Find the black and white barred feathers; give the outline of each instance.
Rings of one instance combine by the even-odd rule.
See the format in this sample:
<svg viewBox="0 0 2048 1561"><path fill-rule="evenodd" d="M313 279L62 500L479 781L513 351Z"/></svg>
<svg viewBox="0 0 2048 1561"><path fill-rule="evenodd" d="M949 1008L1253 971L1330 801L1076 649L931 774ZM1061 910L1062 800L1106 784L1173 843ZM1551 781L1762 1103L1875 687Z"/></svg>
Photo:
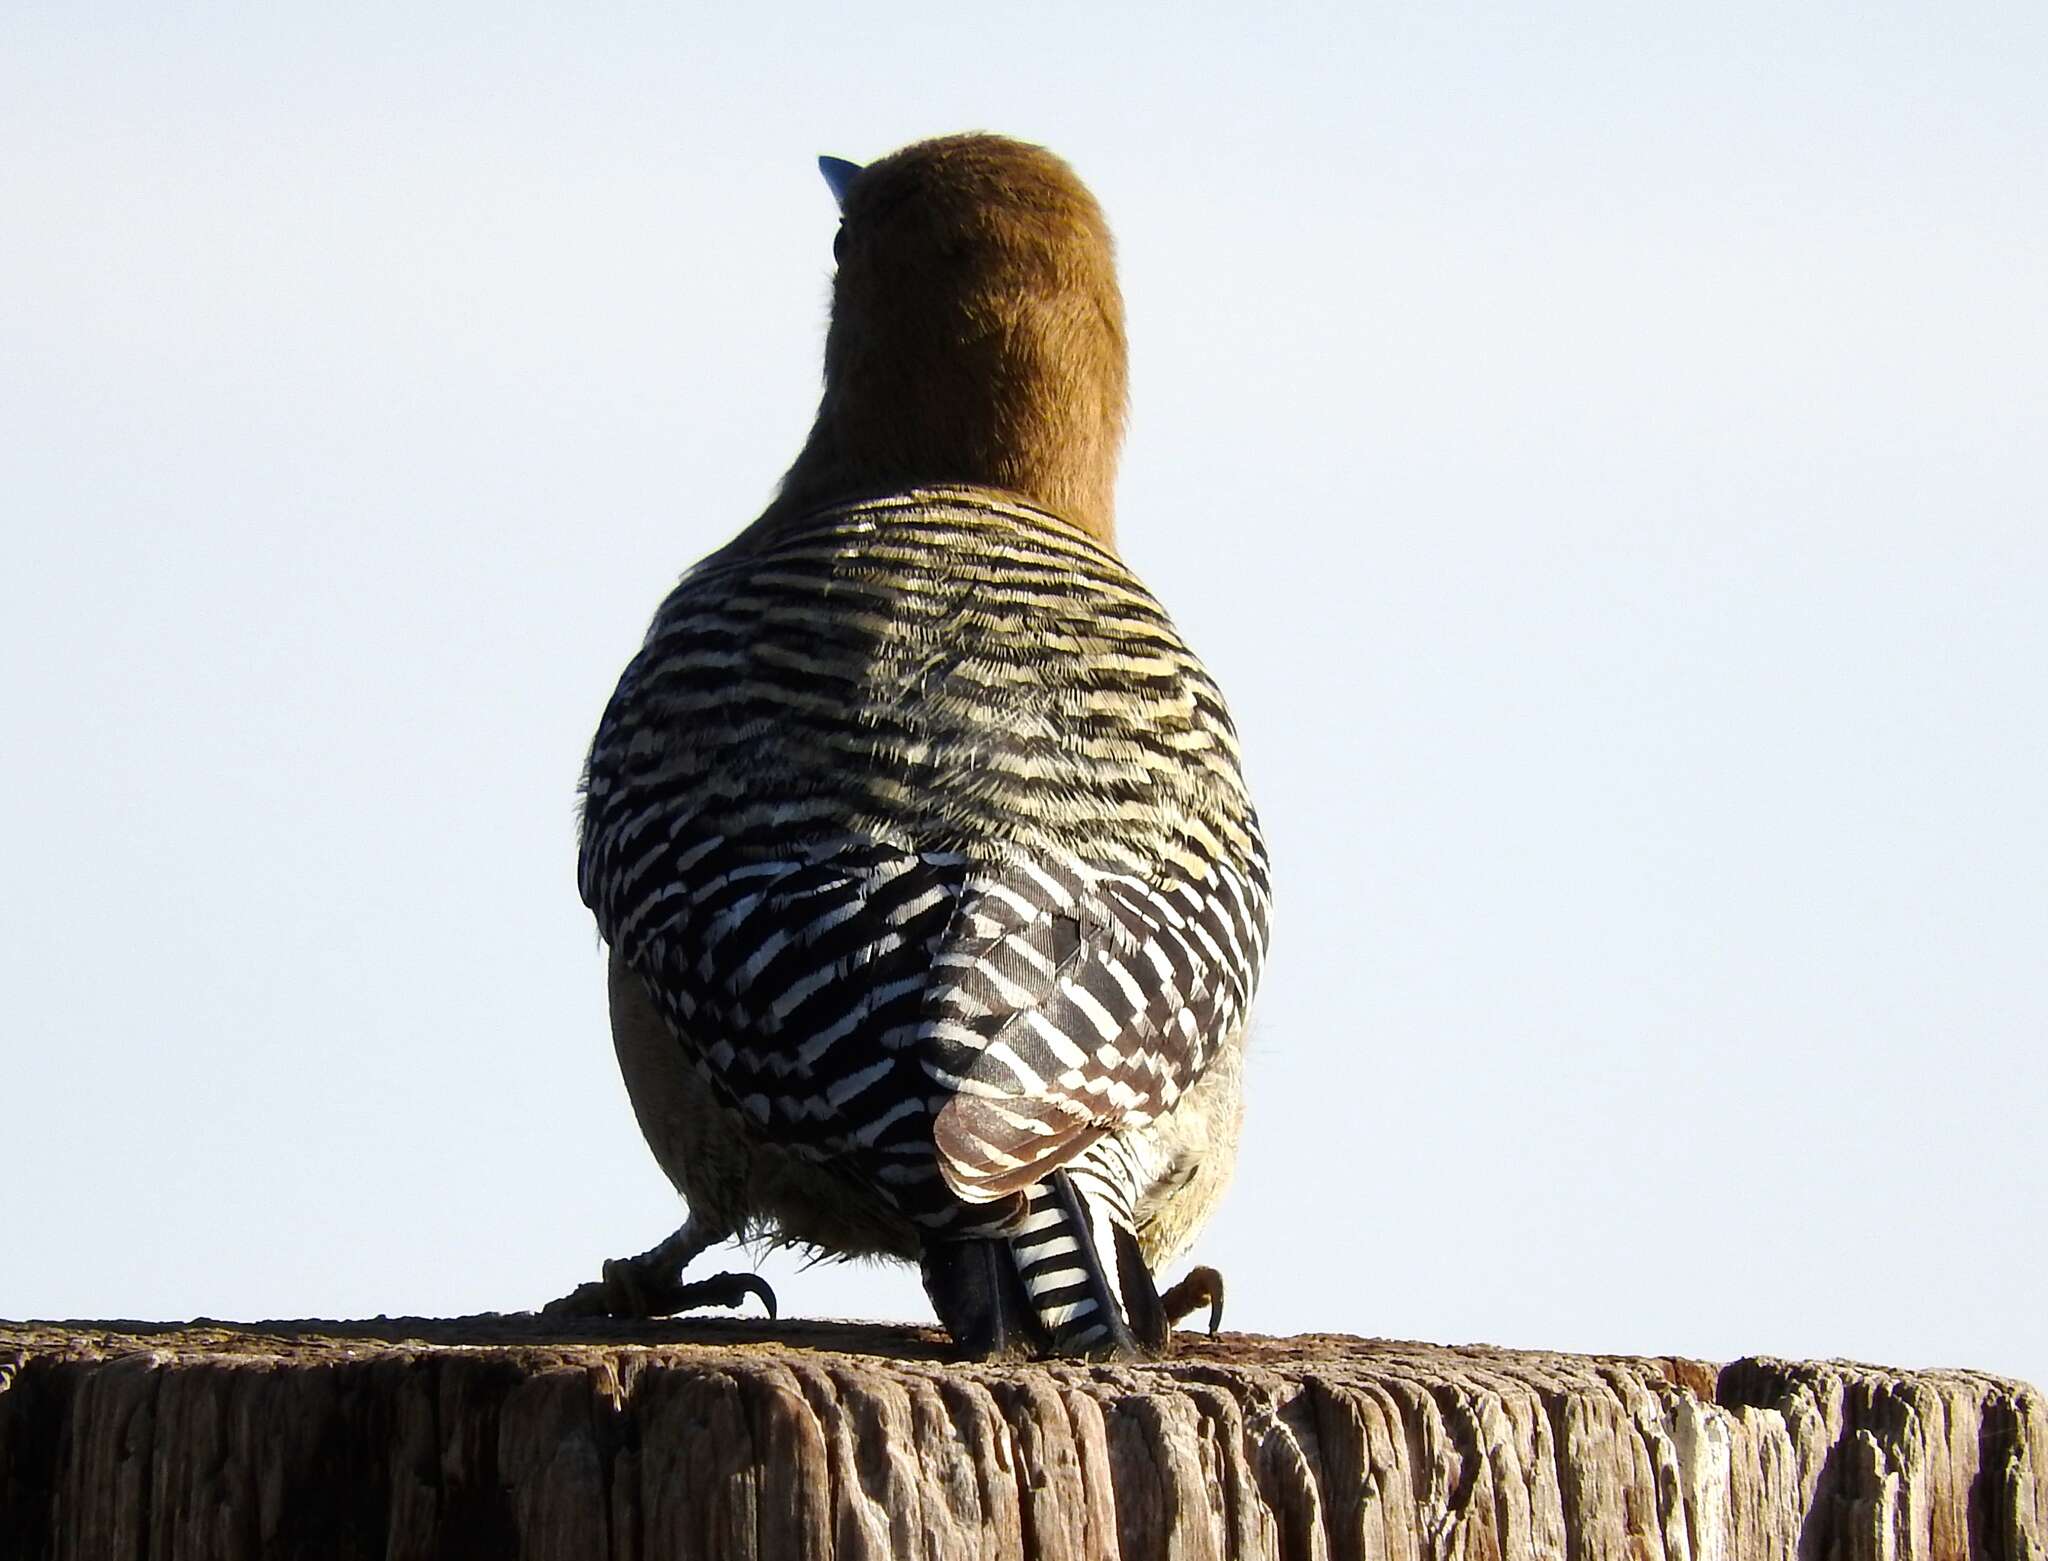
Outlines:
<svg viewBox="0 0 2048 1561"><path fill-rule="evenodd" d="M743 1131L820 1164L934 1241L991 1235L1007 1241L1039 1321L1060 1346L1087 1350L1119 1303L1088 1270L1087 1246L1108 1262L1151 1175L1145 1129L1174 1107L1244 1023L1267 943L1268 863L1223 699L1158 603L1112 554L1058 516L984 489L929 489L835 507L743 539L693 568L663 605L607 709L589 759L578 884L606 939L646 984L694 1066Z"/></svg>

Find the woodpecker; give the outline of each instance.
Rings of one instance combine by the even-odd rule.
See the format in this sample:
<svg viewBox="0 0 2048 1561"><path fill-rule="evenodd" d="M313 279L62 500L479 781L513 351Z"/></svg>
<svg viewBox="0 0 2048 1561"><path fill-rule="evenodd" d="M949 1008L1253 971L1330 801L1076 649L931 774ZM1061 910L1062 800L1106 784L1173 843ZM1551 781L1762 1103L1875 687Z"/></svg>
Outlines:
<svg viewBox="0 0 2048 1561"><path fill-rule="evenodd" d="M690 1210L677 1234L552 1309L657 1313L769 1292L750 1275L683 1283L685 1265L716 1241L747 1236L917 1264L938 1317L964 1352L1116 1358L1163 1351L1177 1318L1222 1290L1209 1269L1160 1296L1154 1271L1189 1247L1230 1178L1241 1120L1244 1033L1268 939L1269 866L1230 715L1213 681L1116 548L1113 488L1127 399L1125 323L1108 230L1096 201L1063 161L1032 145L977 133L921 142L867 166L819 159L841 209L822 399L808 439L765 514L682 576L605 709L584 773L579 888L610 948L609 993L618 1059L644 1136Z"/></svg>

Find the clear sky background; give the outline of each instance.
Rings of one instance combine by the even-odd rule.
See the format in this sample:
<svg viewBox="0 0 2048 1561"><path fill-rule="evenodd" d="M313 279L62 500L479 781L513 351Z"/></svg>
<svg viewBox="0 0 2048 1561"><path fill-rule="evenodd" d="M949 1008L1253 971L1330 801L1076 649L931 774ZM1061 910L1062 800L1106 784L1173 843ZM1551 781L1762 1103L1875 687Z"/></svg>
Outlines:
<svg viewBox="0 0 2048 1561"><path fill-rule="evenodd" d="M813 414L835 212L812 161L980 127L1050 144L1092 183L1119 237L1135 364L1122 537L1232 697L1277 860L1277 941L1261 999L1241 1173L1198 1255L1228 1273L1233 1326L1727 1359L1753 1352L1979 1367L2048 1383L2048 10L2022 5L1087 7L682 7L10 5L0 12L0 796L1 1315L165 1318L451 1313L533 1306L666 1233L680 1209L636 1132L609 1049L600 948L573 886L574 782L598 713L668 584L763 505ZM789 1313L928 1317L913 1274L767 1262Z"/></svg>

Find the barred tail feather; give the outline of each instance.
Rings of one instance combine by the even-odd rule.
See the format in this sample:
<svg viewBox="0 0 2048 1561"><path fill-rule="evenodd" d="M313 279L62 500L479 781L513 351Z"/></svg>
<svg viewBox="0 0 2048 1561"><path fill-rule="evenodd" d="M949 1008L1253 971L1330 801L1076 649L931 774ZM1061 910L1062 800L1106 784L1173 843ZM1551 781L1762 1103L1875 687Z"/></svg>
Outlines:
<svg viewBox="0 0 2048 1561"><path fill-rule="evenodd" d="M1167 1319L1149 1270L1140 1254L1127 1207L1107 1184L1080 1167L1056 1173L1032 1191L1023 1220L1006 1238L1029 1302L1056 1353L1076 1355L1126 1355L1163 1349L1167 1337Z"/></svg>

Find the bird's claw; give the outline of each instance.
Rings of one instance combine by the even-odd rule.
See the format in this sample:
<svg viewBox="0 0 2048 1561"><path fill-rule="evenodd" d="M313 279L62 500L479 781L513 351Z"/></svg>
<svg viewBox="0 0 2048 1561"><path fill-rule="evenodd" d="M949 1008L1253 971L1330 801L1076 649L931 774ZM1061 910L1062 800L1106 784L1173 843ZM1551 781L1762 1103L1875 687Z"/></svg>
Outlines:
<svg viewBox="0 0 2048 1561"><path fill-rule="evenodd" d="M1160 1296L1161 1303L1170 1321L1176 1325L1206 1303L1210 1309L1208 1331L1212 1336L1219 1332L1223 1311L1225 1288L1220 1271L1208 1266L1197 1266Z"/></svg>
<svg viewBox="0 0 2048 1561"><path fill-rule="evenodd" d="M757 1273L730 1271L686 1284L677 1284L665 1296L671 1312L709 1306L739 1308L749 1294L759 1299L769 1319L774 1320L778 1314L777 1300L771 1287Z"/></svg>
<svg viewBox="0 0 2048 1561"><path fill-rule="evenodd" d="M679 1271L652 1270L635 1259L613 1259L603 1264L602 1279L585 1283L542 1308L542 1317L597 1317L647 1319L669 1316L703 1307L739 1307L749 1294L758 1298L770 1319L777 1317L777 1302L772 1288L755 1273L728 1272L685 1283Z"/></svg>
<svg viewBox="0 0 2048 1561"><path fill-rule="evenodd" d="M570 1293L550 1301L541 1308L539 1315L544 1318L572 1318L605 1316L610 1314L605 1302L605 1285L601 1280L580 1284Z"/></svg>

